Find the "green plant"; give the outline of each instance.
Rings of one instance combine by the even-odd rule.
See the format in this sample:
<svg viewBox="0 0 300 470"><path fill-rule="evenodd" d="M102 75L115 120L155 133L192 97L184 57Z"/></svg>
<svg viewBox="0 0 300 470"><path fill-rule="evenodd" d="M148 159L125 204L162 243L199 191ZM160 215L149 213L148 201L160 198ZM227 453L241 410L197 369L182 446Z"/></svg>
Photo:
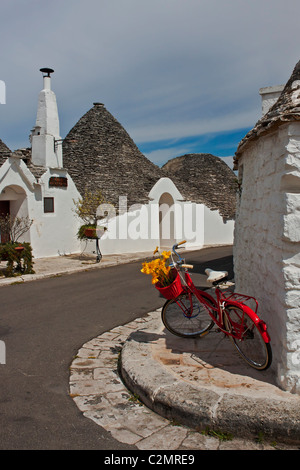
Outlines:
<svg viewBox="0 0 300 470"><path fill-rule="evenodd" d="M89 238L97 238L96 233L95 236L89 237L87 237L85 232L86 232L87 229L96 229L96 225L94 224L83 224L79 229L77 233L77 237L81 240Z"/></svg>
<svg viewBox="0 0 300 470"><path fill-rule="evenodd" d="M13 217L9 214L5 216L0 216L0 229L1 233L7 236L11 243L17 242L22 235L28 231L34 221L27 216L25 217Z"/></svg>
<svg viewBox="0 0 300 470"><path fill-rule="evenodd" d="M108 204L100 190L94 190L94 191L86 189L84 193L83 197L73 201L75 205L75 209L74 210L77 215L84 223L79 229L77 235L79 239L97 238L97 235L87 237L85 234L85 229L95 229L97 226L97 221L102 219L106 216L99 215L98 208L103 204ZM105 230L106 230L106 227L101 227Z"/></svg>
<svg viewBox="0 0 300 470"><path fill-rule="evenodd" d="M143 406L140 400L140 398L138 394L134 393L133 394L132 393L128 399L128 401L139 405L139 406Z"/></svg>
<svg viewBox="0 0 300 470"><path fill-rule="evenodd" d="M228 432L224 432L219 430L213 430L208 427L203 431L202 430L201 434L217 438L221 441L226 441L234 439L232 434Z"/></svg>
<svg viewBox="0 0 300 470"><path fill-rule="evenodd" d="M7 261L6 269L4 271L4 275L7 277L11 277L24 274L34 274L33 266L33 262L32 249L30 243L18 243L8 242L0 245L0 259ZM20 251L17 249L22 248Z"/></svg>
<svg viewBox="0 0 300 470"><path fill-rule="evenodd" d="M97 213L98 207L102 204L108 203L100 190L94 190L94 191L86 189L84 193L83 197L73 201L75 205L75 212L78 216L85 224L89 224L96 225L98 220L102 218Z"/></svg>
<svg viewBox="0 0 300 470"><path fill-rule="evenodd" d="M263 431L259 431L257 436L255 440L257 440L255 441L262 444L263 443L265 438L264 433Z"/></svg>

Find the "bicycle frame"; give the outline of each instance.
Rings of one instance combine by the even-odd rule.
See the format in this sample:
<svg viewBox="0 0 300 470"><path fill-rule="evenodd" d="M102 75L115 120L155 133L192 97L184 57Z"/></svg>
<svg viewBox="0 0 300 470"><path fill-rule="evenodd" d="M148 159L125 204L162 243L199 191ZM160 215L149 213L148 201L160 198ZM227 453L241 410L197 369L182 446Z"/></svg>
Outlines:
<svg viewBox="0 0 300 470"><path fill-rule="evenodd" d="M218 327L227 334L229 333L225 329L223 321L223 310L221 307L219 290L216 289L217 300L212 296L206 292L205 292L204 296L200 294L203 292L196 288L193 282L189 273L185 270L185 284L187 285L182 287L184 288L183 292L189 295L190 298L193 293L202 305L206 308L209 314L212 318ZM192 316L193 311L192 310L192 301L189 316ZM209 299L210 303L206 301L205 297ZM180 303L175 300L178 304ZM180 306L181 310L183 308Z"/></svg>
<svg viewBox="0 0 300 470"><path fill-rule="evenodd" d="M191 295L194 294L202 305L204 306L211 317L220 330L224 332L227 336L231 336L240 341L242 341L247 331L243 328L244 324L243 318L247 314L253 321L259 329L263 338L266 343L270 342L270 337L267 331L266 323L260 319L257 313L258 304L255 298L231 292L223 293L218 286L215 290L217 300L207 292L204 292L196 288L188 271L188 265L184 265L181 256L175 251L176 245L173 247L173 251L177 256L179 261L177 263L173 261L173 265L179 273L182 267L184 270L184 276L183 293L189 294L190 306L188 316L192 317L193 311L193 307L191 299ZM226 309L230 306L240 309L243 313L243 317L239 324L230 324L234 327L231 333L226 329L224 323L224 315L226 315ZM254 301L256 306L255 311L246 305L241 300L247 301L251 299ZM180 304L180 299L174 299L186 316L186 308ZM210 300L206 301L205 297Z"/></svg>

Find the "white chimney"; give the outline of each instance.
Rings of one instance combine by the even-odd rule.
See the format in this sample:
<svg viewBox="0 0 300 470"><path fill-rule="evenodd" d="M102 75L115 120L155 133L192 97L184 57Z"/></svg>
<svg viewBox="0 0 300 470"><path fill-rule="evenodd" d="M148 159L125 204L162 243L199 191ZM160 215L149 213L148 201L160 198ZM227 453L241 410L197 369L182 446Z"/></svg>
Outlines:
<svg viewBox="0 0 300 470"><path fill-rule="evenodd" d="M32 151L32 163L38 166L57 168L62 167L62 141L60 136L58 110L55 93L51 89L51 78L50 74L55 71L46 67L39 70L43 73L43 88L39 94L36 124L32 131L31 137Z"/></svg>
<svg viewBox="0 0 300 470"><path fill-rule="evenodd" d="M274 86L261 88L259 91L260 94L262 99L262 115L265 115L273 105L278 99L282 92L285 86L281 85L279 86Z"/></svg>

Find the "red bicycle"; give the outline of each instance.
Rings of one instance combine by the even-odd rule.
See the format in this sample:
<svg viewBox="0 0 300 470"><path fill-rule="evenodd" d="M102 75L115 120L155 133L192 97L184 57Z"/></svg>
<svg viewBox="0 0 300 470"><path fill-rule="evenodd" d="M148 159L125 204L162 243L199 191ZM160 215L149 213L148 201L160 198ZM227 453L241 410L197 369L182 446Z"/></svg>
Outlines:
<svg viewBox="0 0 300 470"><path fill-rule="evenodd" d="M215 289L215 298L207 292L199 289L194 284L188 271L194 266L185 264L183 259L176 251L184 241L173 246L172 250L177 259L172 255L172 266L177 272L176 278L170 289L166 287L160 290L163 294L168 299L162 309L162 320L164 325L172 334L186 338L203 337L216 325L225 335L229 337L240 355L250 366L258 370L265 370L272 364L272 352L266 324L257 314L258 304L255 298L228 291L220 290L228 280L228 273L224 271L214 271L210 269L205 270L208 280ZM254 309L250 308L246 303L251 301L255 304Z"/></svg>

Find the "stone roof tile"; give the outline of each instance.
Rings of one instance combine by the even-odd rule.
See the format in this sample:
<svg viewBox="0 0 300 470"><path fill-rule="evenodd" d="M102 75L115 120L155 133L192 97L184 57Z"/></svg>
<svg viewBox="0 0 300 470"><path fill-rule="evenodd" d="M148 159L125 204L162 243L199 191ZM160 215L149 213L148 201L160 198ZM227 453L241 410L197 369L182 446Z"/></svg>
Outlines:
<svg viewBox="0 0 300 470"><path fill-rule="evenodd" d="M232 219L235 217L236 199L236 177L234 173L222 159L216 156L209 154L188 154L183 156L177 157L164 164L163 169L174 182L178 189L184 197L184 198L193 202L204 204L212 210L219 210L220 214L226 219Z"/></svg>
<svg viewBox="0 0 300 470"><path fill-rule="evenodd" d="M74 126L63 141L63 158L64 166L72 177L80 193L83 194L85 189L100 188L105 198L113 204L118 204L119 196L127 196L129 207L133 204L142 204L148 202L147 195L153 186L162 175L161 169L146 158L140 151L123 127L106 109L102 103L94 103L94 107L89 110Z"/></svg>
<svg viewBox="0 0 300 470"><path fill-rule="evenodd" d="M156 182L163 177L170 177L173 181L185 199L205 204L212 209L220 210L221 215L226 218L233 218L235 213L235 175L225 163L220 159L211 155L203 154L186 155L172 160L160 168L146 158L140 151L129 135L119 122L111 115L101 103L94 103L94 107L82 116L65 138L63 144L63 158L64 166L72 177L80 193L83 194L85 189L100 188L105 198L110 202L117 205L119 196L127 196L129 208L132 204L144 204L148 202L148 194Z"/></svg>
<svg viewBox="0 0 300 470"><path fill-rule="evenodd" d="M0 167L4 163L11 154L12 153L11 151L1 139L0 140Z"/></svg>
<svg viewBox="0 0 300 470"><path fill-rule="evenodd" d="M237 164L238 159L249 143L270 131L274 130L283 123L296 121L300 121L300 60L296 65L291 76L278 99L265 115L259 120L251 131L249 131L239 144L235 156L235 164Z"/></svg>

